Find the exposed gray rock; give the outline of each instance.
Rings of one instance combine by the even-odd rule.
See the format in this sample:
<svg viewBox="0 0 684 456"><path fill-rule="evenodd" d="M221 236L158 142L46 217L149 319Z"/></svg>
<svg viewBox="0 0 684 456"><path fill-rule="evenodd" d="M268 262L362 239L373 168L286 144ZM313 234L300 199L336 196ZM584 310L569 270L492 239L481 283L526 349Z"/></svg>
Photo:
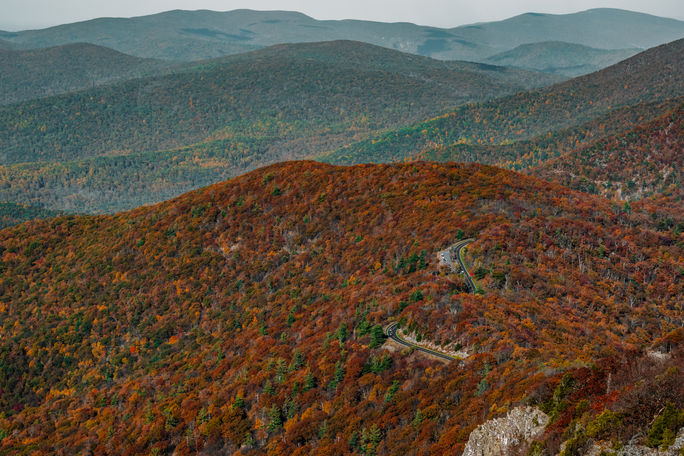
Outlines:
<svg viewBox="0 0 684 456"><path fill-rule="evenodd" d="M666 450L660 450L647 447L643 445L639 445L629 444L624 446L618 450L612 450L612 445L608 442L601 441L593 443L586 453L586 456L598 456L602 454L608 454L618 456L678 456L684 446L684 427L678 431L677 437L673 445Z"/></svg>
<svg viewBox="0 0 684 456"><path fill-rule="evenodd" d="M463 456L507 456L513 454L514 449L521 445L541 436L550 418L538 408L528 407L518 407L510 411L506 416L490 420L477 427L470 435L464 451Z"/></svg>

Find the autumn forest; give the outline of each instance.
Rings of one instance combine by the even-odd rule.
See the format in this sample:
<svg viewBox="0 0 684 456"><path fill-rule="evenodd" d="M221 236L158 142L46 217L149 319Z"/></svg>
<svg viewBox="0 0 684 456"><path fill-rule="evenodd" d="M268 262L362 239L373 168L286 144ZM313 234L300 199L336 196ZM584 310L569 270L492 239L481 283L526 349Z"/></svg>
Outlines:
<svg viewBox="0 0 684 456"><path fill-rule="evenodd" d="M205 60L162 60L81 44L35 50L17 33L1 32L0 116L0 455L460 455L474 456L683 455L684 444L684 39L659 43L620 62L579 77L488 63L439 60L357 41L283 44ZM208 29L185 29L181 35L203 35L202 47L221 34Z"/></svg>

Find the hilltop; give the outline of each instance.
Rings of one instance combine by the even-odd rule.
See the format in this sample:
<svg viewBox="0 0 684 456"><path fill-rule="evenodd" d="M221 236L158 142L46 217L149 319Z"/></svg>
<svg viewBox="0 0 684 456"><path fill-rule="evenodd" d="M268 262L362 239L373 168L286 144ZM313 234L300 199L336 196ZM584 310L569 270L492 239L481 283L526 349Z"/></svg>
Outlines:
<svg viewBox="0 0 684 456"><path fill-rule="evenodd" d="M0 199L28 204L42 204L53 209L101 212L119 210L159 201L269 163L314 155L369 136L374 132L438 114L455 105L492 98L557 81L557 77L515 69L462 62L443 62L357 42L334 42L286 45L192 65L172 74L155 76L0 108L0 176Z"/></svg>
<svg viewBox="0 0 684 456"><path fill-rule="evenodd" d="M682 405L684 394L677 369L684 367L681 343L682 247L678 232L647 212L621 210L606 200L516 173L482 165L421 163L338 167L310 162L293 162L266 167L161 204L111 216L72 216L33 222L0 231L0 352L3 360L0 379L0 451L8 453L70 451L119 454L216 452L326 454L459 453L475 426L522 403L542 407L553 419L539 446L554 454L579 422L595 428L614 412L621 418L600 429L602 439L625 442L638 432L644 437L667 402ZM459 344L470 356L462 362L445 363L395 349L380 334L389 320L437 345ZM436 252L465 237L476 237L465 258L485 296L465 293L462 280L439 268Z"/></svg>
<svg viewBox="0 0 684 456"><path fill-rule="evenodd" d="M529 13L501 21L468 25L447 29L404 23L383 23L357 20L319 21L298 12L237 10L228 12L175 10L152 15L132 18L103 18L39 30L16 32L0 32L0 37L23 47L36 48L79 42L88 42L140 57L188 61L204 59L245 52L281 43L310 42L351 39L398 50L446 60L484 61L487 57L507 51L524 44L546 41L562 41L603 49L648 48L684 37L684 22L640 13L614 9L595 9L566 15Z"/></svg>
<svg viewBox="0 0 684 456"><path fill-rule="evenodd" d="M635 12L611 8L597 8L570 14L552 14L526 13L502 21L458 27L452 31L471 41L487 43L493 47L509 50L524 44L553 41L572 43L600 49L650 48L684 37L682 29L684 22Z"/></svg>
<svg viewBox="0 0 684 456"><path fill-rule="evenodd" d="M126 55L110 49L85 43L78 43L42 49L0 52L0 105L12 104L22 101L70 92L114 82L159 73L170 66L168 63Z"/></svg>

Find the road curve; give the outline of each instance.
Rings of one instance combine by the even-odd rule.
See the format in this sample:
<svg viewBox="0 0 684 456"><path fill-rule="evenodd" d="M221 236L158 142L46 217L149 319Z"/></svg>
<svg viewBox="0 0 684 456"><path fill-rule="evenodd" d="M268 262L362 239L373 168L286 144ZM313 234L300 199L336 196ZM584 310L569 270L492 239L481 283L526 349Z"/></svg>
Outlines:
<svg viewBox="0 0 684 456"><path fill-rule="evenodd" d="M474 239L467 239L458 243L454 246L452 248L456 250L456 257L460 265L461 270L472 293L476 293L477 289L474 282L467 269L463 261L462 254L462 250L470 243L474 241Z"/></svg>
<svg viewBox="0 0 684 456"><path fill-rule="evenodd" d="M460 358L450 356L440 352L419 346L403 339L397 335L397 323L391 323L387 328L386 332L388 337L394 341L400 344L405 346L440 358L449 361L455 360Z"/></svg>
<svg viewBox="0 0 684 456"><path fill-rule="evenodd" d="M463 273L467 284L473 294L477 289L462 259L462 250L475 239L465 239L438 253L440 260L448 264L453 273ZM397 323L391 323L386 330L387 337L399 344L429 354L448 361L452 361L460 358L451 356L441 352L425 348L403 339L397 334ZM455 256L459 266L455 266L453 258Z"/></svg>

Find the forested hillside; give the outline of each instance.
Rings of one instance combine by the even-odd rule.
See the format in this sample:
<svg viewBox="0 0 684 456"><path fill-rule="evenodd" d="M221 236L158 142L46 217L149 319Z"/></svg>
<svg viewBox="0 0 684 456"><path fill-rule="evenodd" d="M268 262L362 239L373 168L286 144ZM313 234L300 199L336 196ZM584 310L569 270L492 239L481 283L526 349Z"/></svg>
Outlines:
<svg viewBox="0 0 684 456"><path fill-rule="evenodd" d="M585 147L605 138L618 134L623 134L665 114L680 106L684 101L684 97L678 97L661 102L647 103L616 109L577 126L555 131L527 140L507 142L500 144L474 144L458 143L447 146L441 145L417 153L409 157L409 160L456 161L475 162L495 165L514 170L528 171L581 147Z"/></svg>
<svg viewBox="0 0 684 456"><path fill-rule="evenodd" d="M267 167L158 205L110 216L71 216L32 222L0 231L0 450L6 454L52 453L183 454L209 453L276 454L458 454L475 426L520 404L532 404L548 412L552 421L536 448L554 455L568 438L575 449L596 437L619 445L640 434L638 442L654 447L669 439L684 404L681 370L684 366L682 224L662 223L656 211L633 209L528 176L483 165L422 163L341 167L309 162L293 162ZM446 363L398 349L382 337L382 327L391 321L438 346L455 342L470 355L465 360ZM467 236L476 239L465 258L484 295L466 293L462 279L439 268L436 252Z"/></svg>
<svg viewBox="0 0 684 456"><path fill-rule="evenodd" d="M11 42L4 40L0 39L0 50L11 50L15 48L15 47Z"/></svg>
<svg viewBox="0 0 684 456"><path fill-rule="evenodd" d="M635 200L656 195L675 196L684 197L684 191L682 187L684 164L684 104L655 121L637 128L625 134L607 138L548 162L531 172L537 177L583 191L621 200Z"/></svg>
<svg viewBox="0 0 684 456"><path fill-rule="evenodd" d="M203 62L178 73L135 80L115 85L0 108L0 163L0 198L24 204L42 204L54 209L99 212L126 209L171 197L193 188L213 183L265 164L317 154L369 136L373 132L437 114L455 105L492 98L557 81L557 77L519 70L461 62L446 63L360 43L349 41L282 46L218 60Z"/></svg>
<svg viewBox="0 0 684 456"><path fill-rule="evenodd" d="M554 81L553 76L463 63L447 64L355 42L337 42L288 46L295 49L276 49L198 65L192 70L163 76L140 79L112 86L0 108L0 133L3 163L42 161L59 161L129 151L146 151L186 145L211 138L222 137L220 129L257 128L262 124L277 123L296 134L305 128L332 131L357 125L366 131L422 117L443 110L452 105L485 99ZM378 64L358 65L356 61L364 59ZM317 51L318 58L310 58L311 47ZM352 54L356 57L349 62L344 58ZM390 62L385 70L384 57Z"/></svg>
<svg viewBox="0 0 684 456"><path fill-rule="evenodd" d="M679 40L644 52L601 71L536 91L526 92L480 104L467 105L427 121L411 125L347 146L322 157L326 161L345 164L352 163L398 161L435 149L463 144L466 151L472 146L503 146L544 136L552 137L556 132L575 128L594 121L602 116L608 117L615 116L626 118L619 110L635 107L640 112L646 114L650 111L637 105L651 104L682 96L684 92L684 40ZM651 117L645 116L636 123L651 121L664 113L651 110ZM527 159L524 152L507 160L514 164L517 160ZM624 130L613 131L617 133L634 128L635 124L627 121ZM450 159L463 160L456 154ZM607 128L616 128L608 122ZM593 137L599 132L591 132Z"/></svg>
<svg viewBox="0 0 684 456"><path fill-rule="evenodd" d="M104 47L81 43L44 49L20 51L0 51L0 106L27 100L80 90L118 81L140 77L160 72L170 67L170 64L150 59L143 59L123 54Z"/></svg>

